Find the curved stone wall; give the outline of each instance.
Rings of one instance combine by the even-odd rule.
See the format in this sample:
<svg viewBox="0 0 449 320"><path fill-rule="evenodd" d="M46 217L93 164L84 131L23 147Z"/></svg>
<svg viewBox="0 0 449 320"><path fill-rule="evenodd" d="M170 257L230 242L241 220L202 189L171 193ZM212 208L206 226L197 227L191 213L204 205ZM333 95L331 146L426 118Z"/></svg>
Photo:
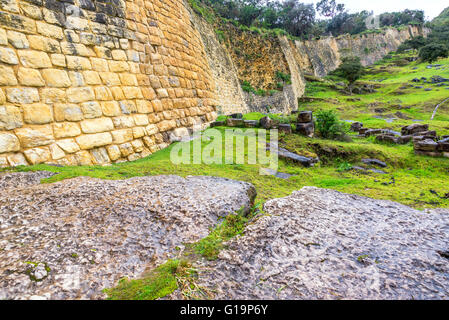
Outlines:
<svg viewBox="0 0 449 320"><path fill-rule="evenodd" d="M0 0L0 167L44 163L67 165L102 164L140 158L164 147L178 136L184 135L196 125L203 127L215 118L214 84L200 35L192 26L189 14L182 0L96 0Z"/></svg>

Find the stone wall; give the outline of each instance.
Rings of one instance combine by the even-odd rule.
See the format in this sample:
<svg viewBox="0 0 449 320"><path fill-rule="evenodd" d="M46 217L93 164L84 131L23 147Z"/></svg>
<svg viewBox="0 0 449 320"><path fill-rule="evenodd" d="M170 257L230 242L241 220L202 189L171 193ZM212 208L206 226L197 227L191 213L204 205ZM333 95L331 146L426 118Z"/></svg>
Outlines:
<svg viewBox="0 0 449 320"><path fill-rule="evenodd" d="M204 126L215 118L214 83L200 35L193 27L183 0L142 0L138 1L106 0L0 0L0 166L11 166L44 163L67 165L101 164L140 158L166 146L174 136L184 135L196 125Z"/></svg>

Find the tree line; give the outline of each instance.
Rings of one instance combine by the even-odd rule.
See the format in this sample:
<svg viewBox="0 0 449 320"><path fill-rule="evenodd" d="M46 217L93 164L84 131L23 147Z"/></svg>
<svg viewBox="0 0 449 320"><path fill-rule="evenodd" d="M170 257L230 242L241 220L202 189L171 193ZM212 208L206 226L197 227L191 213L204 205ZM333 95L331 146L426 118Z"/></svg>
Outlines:
<svg viewBox="0 0 449 320"><path fill-rule="evenodd" d="M349 13L344 4L337 3L336 0L322 0L315 5L292 0L281 1L279 0L197 0L213 8L216 13L222 17L248 27L256 27L270 29L282 29L294 36L303 38L318 37L326 33L336 36L347 33L353 34L357 34L367 30L366 21L373 13L368 11L363 11L356 13ZM383 13L379 18L379 27L408 25L409 24L424 24L424 12L420 10L405 10L400 12Z"/></svg>

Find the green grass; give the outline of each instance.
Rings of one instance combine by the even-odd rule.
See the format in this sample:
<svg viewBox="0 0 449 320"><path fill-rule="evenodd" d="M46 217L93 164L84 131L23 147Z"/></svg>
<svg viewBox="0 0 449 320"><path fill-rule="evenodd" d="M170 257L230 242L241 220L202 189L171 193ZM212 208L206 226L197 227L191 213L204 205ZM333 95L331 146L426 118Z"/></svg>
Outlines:
<svg viewBox="0 0 449 320"><path fill-rule="evenodd" d="M141 279L130 280L126 278L121 279L116 287L103 290L107 294L109 300L154 300L170 294L178 288L178 278L189 278L195 276L195 271L190 267L190 263L184 260L169 260L143 276Z"/></svg>

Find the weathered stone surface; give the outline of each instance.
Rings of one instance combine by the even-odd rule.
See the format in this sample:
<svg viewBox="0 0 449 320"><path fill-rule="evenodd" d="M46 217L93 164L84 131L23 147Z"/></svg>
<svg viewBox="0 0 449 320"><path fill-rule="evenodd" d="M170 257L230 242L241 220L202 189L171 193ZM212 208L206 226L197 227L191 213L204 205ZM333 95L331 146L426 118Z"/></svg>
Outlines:
<svg viewBox="0 0 449 320"><path fill-rule="evenodd" d="M53 116L52 111L50 106L45 104L39 103L34 103L36 104L25 105L23 106L24 118L25 123L32 124L44 124L49 123L53 121Z"/></svg>
<svg viewBox="0 0 449 320"><path fill-rule="evenodd" d="M390 135L383 134L376 136L375 140L379 142L384 142L397 144L399 142L397 137Z"/></svg>
<svg viewBox="0 0 449 320"><path fill-rule="evenodd" d="M292 128L290 124L279 124L278 127L279 132L282 132L286 134L291 134L292 132Z"/></svg>
<svg viewBox="0 0 449 320"><path fill-rule="evenodd" d="M6 106L0 106L0 130L10 130L23 126L22 115L19 108L14 106L8 105L4 105Z"/></svg>
<svg viewBox="0 0 449 320"><path fill-rule="evenodd" d="M30 299L33 295L50 299L103 298L102 289L114 286L121 277L139 277L147 268L161 263L175 251L176 246L197 241L209 233L209 229L217 223L219 218L242 208L249 209L254 199L256 189L250 184L221 178L207 177L188 177L168 176L142 177L118 181L102 180L82 177L51 184L40 184L40 179L53 175L45 172L0 174L0 218L2 222L2 249L0 253L0 273L2 277L0 284L0 299ZM29 274L36 275L36 267L24 261L38 262L47 266L47 272L38 272L43 281L36 282Z"/></svg>
<svg viewBox="0 0 449 320"><path fill-rule="evenodd" d="M424 151L437 151L438 147L438 143L434 141L429 139L424 139L426 140L416 141L414 142L414 146L415 150Z"/></svg>
<svg viewBox="0 0 449 320"><path fill-rule="evenodd" d="M22 147L25 148L31 148L35 147L48 145L54 142L53 130L50 125L45 125L41 126L37 126L20 128L15 130L15 133L19 139Z"/></svg>
<svg viewBox="0 0 449 320"><path fill-rule="evenodd" d="M378 166L384 168L388 166L386 163L377 159L361 159L362 163L369 165L373 165Z"/></svg>
<svg viewBox="0 0 449 320"><path fill-rule="evenodd" d="M4 133L0 132L0 153L12 152L21 150L20 149L20 144L18 138L14 135L10 133Z"/></svg>
<svg viewBox="0 0 449 320"><path fill-rule="evenodd" d="M362 127L363 127L363 123L359 122L353 122L351 125L350 130L354 132L359 132Z"/></svg>
<svg viewBox="0 0 449 320"><path fill-rule="evenodd" d="M241 236L226 242L227 249L221 252L217 261L208 262L204 271L200 271L198 284L210 289L216 299L409 299L449 299L449 263L439 252L447 251L449 212L422 212L394 202L377 200L311 187L305 187L286 198L271 200L264 205L265 214L252 221Z"/></svg>
<svg viewBox="0 0 449 320"><path fill-rule="evenodd" d="M90 149L98 147L105 146L112 143L112 137L110 133L108 132L104 132L106 133L87 134L76 138L76 140L81 149Z"/></svg>

